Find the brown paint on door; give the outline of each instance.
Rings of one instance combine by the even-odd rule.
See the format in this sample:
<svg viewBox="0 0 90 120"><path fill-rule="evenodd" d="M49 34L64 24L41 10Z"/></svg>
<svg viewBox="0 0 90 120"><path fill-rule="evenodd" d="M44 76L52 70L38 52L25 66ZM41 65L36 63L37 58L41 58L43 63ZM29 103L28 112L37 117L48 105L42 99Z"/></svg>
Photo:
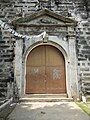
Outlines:
<svg viewBox="0 0 90 120"><path fill-rule="evenodd" d="M66 89L65 66L65 61L63 56L61 52L56 48L52 46L48 45L41 45L43 46L39 46L32 50L29 54L27 58L26 65L26 91L27 95L29 93L48 93L46 94L50 93L55 94L66 93Z"/></svg>

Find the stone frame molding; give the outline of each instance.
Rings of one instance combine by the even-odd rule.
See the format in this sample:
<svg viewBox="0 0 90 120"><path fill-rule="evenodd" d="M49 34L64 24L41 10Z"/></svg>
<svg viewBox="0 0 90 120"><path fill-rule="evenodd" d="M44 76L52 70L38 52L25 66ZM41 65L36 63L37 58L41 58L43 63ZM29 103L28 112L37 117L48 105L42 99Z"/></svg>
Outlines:
<svg viewBox="0 0 90 120"><path fill-rule="evenodd" d="M14 21L13 20L13 25L15 25L19 32L20 29L18 28L22 26L22 28L24 27L23 31L25 31L25 27L26 25L29 29L31 25L32 26L40 26L37 24L31 24L30 21L34 19L34 20L38 20L36 19L46 15L50 17L55 19L56 20L64 22L57 25L53 24L43 24L39 27L43 27L44 25L44 29L47 26L56 26L66 27L67 31L67 35L61 34L63 35L57 36L56 34L52 35L51 35L47 33L47 36L42 40L35 40L31 42L31 41L29 38L28 45L27 44L26 46L27 42L23 43L23 39L20 39L16 41L15 54L15 59L14 63L15 71L15 77L19 91L20 98L21 96L22 98L25 94L26 80L25 75L26 77L26 63L27 57L31 50L36 47L40 45L51 45L55 47L61 51L64 56L65 60L66 78L66 84L67 94L69 98L71 97L78 98L79 96L78 86L77 73L77 65L76 48L76 40L75 31L74 29L76 25L76 21L73 20L68 18L63 17L57 14L52 12L52 11L45 9L46 10L39 11L30 16L25 19L26 18L19 18L18 20ZM23 52L23 44L25 44L25 49L23 54ZM29 24L27 23L28 21L29 23Z"/></svg>

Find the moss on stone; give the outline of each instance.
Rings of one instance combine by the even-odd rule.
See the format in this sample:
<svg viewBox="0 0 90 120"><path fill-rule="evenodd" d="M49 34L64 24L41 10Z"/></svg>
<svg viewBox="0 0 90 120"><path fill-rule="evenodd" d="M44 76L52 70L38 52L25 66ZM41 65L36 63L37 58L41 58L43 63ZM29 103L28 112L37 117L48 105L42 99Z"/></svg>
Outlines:
<svg viewBox="0 0 90 120"><path fill-rule="evenodd" d="M90 102L85 103L81 102L76 102L77 105L86 113L90 116Z"/></svg>

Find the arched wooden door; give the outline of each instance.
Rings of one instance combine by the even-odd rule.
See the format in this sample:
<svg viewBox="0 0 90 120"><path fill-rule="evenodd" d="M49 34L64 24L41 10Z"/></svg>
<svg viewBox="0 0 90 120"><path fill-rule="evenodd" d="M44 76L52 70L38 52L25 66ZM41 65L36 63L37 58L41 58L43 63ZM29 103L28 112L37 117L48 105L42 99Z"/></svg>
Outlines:
<svg viewBox="0 0 90 120"><path fill-rule="evenodd" d="M55 94L66 93L66 89L65 66L65 62L64 57L60 51L56 48L52 46L48 45L42 45L40 46L39 46L33 49L29 54L27 58L26 65L26 94L33 93L38 93Z"/></svg>

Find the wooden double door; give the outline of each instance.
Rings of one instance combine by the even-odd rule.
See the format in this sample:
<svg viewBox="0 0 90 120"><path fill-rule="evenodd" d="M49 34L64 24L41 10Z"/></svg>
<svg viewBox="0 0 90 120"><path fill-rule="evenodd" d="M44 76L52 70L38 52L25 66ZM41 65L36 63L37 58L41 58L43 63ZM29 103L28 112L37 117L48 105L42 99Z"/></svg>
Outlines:
<svg viewBox="0 0 90 120"><path fill-rule="evenodd" d="M63 56L61 52L56 48L52 46L48 45L42 45L40 46L39 46L33 49L29 54L27 58L26 65L26 94L34 93L39 94L39 93L48 94L55 94L66 93L66 88L65 71L65 61Z"/></svg>

